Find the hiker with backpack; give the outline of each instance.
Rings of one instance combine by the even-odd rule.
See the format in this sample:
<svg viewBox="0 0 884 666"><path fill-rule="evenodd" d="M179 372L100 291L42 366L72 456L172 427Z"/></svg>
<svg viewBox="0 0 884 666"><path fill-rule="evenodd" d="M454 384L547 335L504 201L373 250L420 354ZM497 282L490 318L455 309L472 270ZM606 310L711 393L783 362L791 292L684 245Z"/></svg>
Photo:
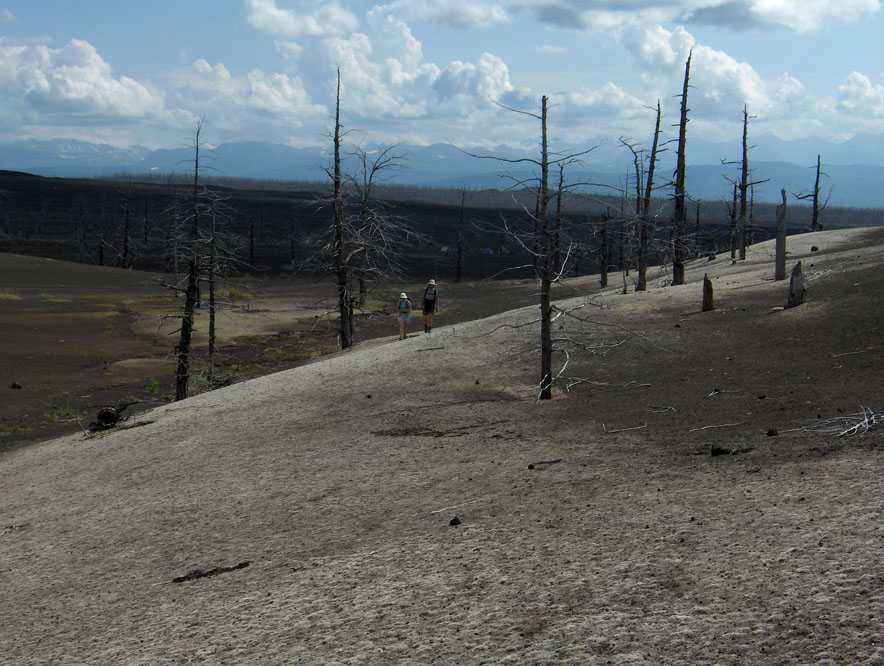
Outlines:
<svg viewBox="0 0 884 666"><path fill-rule="evenodd" d="M434 279L430 279L425 289L423 297L424 333L428 333L432 331L433 316L438 306L439 301L436 282Z"/></svg>
<svg viewBox="0 0 884 666"><path fill-rule="evenodd" d="M400 332L399 340L407 339L407 325L410 320L413 307L411 301L405 292L401 292L400 295L397 308Z"/></svg>

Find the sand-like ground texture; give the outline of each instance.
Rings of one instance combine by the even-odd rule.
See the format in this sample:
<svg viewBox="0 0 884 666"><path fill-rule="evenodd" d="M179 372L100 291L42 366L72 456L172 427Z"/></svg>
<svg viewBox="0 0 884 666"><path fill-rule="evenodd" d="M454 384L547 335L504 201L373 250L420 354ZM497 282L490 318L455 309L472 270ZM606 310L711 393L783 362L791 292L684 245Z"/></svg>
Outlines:
<svg viewBox="0 0 884 666"><path fill-rule="evenodd" d="M596 293L588 297L590 278L572 282L561 309L585 306L557 320L554 334L572 353L554 401L535 402L538 370L536 308L525 308L397 341L375 341L316 363L229 387L142 414L113 433L87 438L77 435L0 454L0 662L12 664L570 663L577 664L882 664L884 594L881 432L841 439L800 429L865 405L882 408L883 236L880 231L818 232L790 240L789 267L801 258L809 279L807 304L784 312L786 284L772 281L772 243L753 247L746 262L696 260L689 266L689 285L668 288L660 277L645 294ZM698 313L703 272L714 279L717 310ZM194 570L218 574L174 582Z"/></svg>

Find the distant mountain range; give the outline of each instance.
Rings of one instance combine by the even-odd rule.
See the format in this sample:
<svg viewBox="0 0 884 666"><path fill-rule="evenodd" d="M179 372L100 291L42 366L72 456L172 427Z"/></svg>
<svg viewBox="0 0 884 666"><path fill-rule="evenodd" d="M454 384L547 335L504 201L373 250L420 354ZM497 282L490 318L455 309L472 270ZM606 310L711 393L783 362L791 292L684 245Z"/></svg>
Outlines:
<svg viewBox="0 0 884 666"><path fill-rule="evenodd" d="M753 180L768 180L755 188L757 202L778 202L781 187L792 193L808 191L812 186L817 152L821 154L827 178L823 180L824 195L832 188L831 205L876 208L884 208L884 136L859 136L841 144L816 140L783 141L770 134L754 138L751 151ZM150 150L143 147L120 148L74 140L24 140L0 144L0 169L23 171L47 176L96 177L128 173L178 173L192 170L192 148ZM505 188L531 174L524 164L510 164L474 158L448 143L426 146L402 145L398 151L407 157L401 169L385 173L387 182L432 187ZM257 142L235 142L202 151L207 175L278 180L318 181L325 179L324 169L329 163L329 151ZM721 160L737 160L740 156L739 142L717 143L695 139L689 141L688 188L692 196L708 201L729 199L731 187L724 176L737 177L737 165L722 166ZM598 147L565 174L568 181L597 183L586 190L611 193L610 187L622 187L632 159L616 140L599 141ZM533 155L517 149L502 147L480 153L514 159ZM659 167L659 183L671 177L674 147L670 147ZM345 166L352 173L355 169L355 161L348 156Z"/></svg>

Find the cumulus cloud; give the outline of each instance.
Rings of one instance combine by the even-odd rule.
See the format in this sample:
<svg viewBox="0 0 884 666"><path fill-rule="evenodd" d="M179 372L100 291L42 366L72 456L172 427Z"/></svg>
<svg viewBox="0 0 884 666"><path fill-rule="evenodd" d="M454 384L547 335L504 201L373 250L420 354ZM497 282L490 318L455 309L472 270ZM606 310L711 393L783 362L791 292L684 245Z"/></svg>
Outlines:
<svg viewBox="0 0 884 666"><path fill-rule="evenodd" d="M300 79L283 73L253 69L242 75L233 75L223 63L212 64L203 59L198 59L188 68L176 71L167 81L169 108L177 111L183 119L192 119L205 114L215 129L223 133L251 138L266 138L282 129L293 131L326 115L328 109L312 102Z"/></svg>
<svg viewBox="0 0 884 666"><path fill-rule="evenodd" d="M162 95L143 83L126 76L115 76L111 67L88 41L73 39L64 48L54 49L44 44L16 45L4 40L0 44L0 83L30 111L41 114L45 122L70 122L75 115L96 119L112 120L145 118L160 113L163 107Z"/></svg>
<svg viewBox="0 0 884 666"><path fill-rule="evenodd" d="M246 6L248 21L255 28L267 33L290 39L345 34L356 29L358 25L358 19L337 0L299 0L289 3L284 7L280 7L275 0L246 0Z"/></svg>
<svg viewBox="0 0 884 666"><path fill-rule="evenodd" d="M855 71L850 73L844 82L837 88L837 108L848 115L862 118L869 117L880 118L884 117L884 85L872 81L867 75Z"/></svg>

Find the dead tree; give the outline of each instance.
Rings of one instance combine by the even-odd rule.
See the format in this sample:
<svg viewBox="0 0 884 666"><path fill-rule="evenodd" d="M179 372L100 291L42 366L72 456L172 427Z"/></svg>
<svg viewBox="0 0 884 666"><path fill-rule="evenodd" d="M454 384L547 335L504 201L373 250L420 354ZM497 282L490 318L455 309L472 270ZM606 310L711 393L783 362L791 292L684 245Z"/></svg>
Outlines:
<svg viewBox="0 0 884 666"><path fill-rule="evenodd" d="M822 230L823 226L820 218L823 211L827 208L831 195L831 187L824 203L820 204L821 194L820 186L821 176L829 175L821 171L821 157L818 155L815 169L816 171L814 187L812 191L793 195L800 200L812 200L812 208L811 231L817 231Z"/></svg>
<svg viewBox="0 0 884 666"><path fill-rule="evenodd" d="M185 299L182 315L177 353L178 357L176 371L176 401L187 398L190 373L190 360L195 306L198 297L199 281L199 262L197 245L200 231L201 193L200 188L200 154L203 120L199 119L195 124L193 146L194 154L193 182L190 206L191 230L187 253L188 260L187 284L184 291Z"/></svg>
<svg viewBox="0 0 884 666"><path fill-rule="evenodd" d="M803 304L806 292L805 281L802 269L802 264L800 260L795 266L792 271L790 279L788 298L786 308L791 308Z"/></svg>
<svg viewBox="0 0 884 666"><path fill-rule="evenodd" d="M659 99L656 106L656 115L655 126L648 166L644 196L639 214L640 218L639 242L638 247L638 274L635 291L645 291L647 287L647 257L651 220L650 208L654 184L654 178L658 154L663 151L659 148L659 140L662 115Z"/></svg>
<svg viewBox="0 0 884 666"><path fill-rule="evenodd" d="M787 202L786 191L781 189L782 204L777 206L776 211L777 230L775 250L775 281L784 280L786 276L786 234Z"/></svg>
<svg viewBox="0 0 884 666"><path fill-rule="evenodd" d="M739 234L740 241L739 248L739 256L740 260L746 260L747 231L746 227L747 223L749 177L748 136L748 123L749 117L747 105L744 104L743 117L742 150L741 175L739 187L740 193Z"/></svg>
<svg viewBox="0 0 884 666"><path fill-rule="evenodd" d="M549 99L545 94L541 99L540 113L515 109L501 105L505 109L534 119L540 123L540 159L529 158L511 159L500 157L469 154L479 159L490 159L506 163L530 163L539 169L539 176L527 180L537 182L536 206L533 214L525 207L523 211L531 217L536 234L531 233L526 240L525 234L511 230L504 219L502 232L506 233L533 256L540 288L540 374L538 400L546 400L552 398L552 386L567 365L567 359L558 373L554 375L552 359L555 351L567 355L567 350L562 348L555 349L552 334L553 308L551 300L552 282L561 280L564 273L562 266L554 264L555 249L554 244L554 222L551 218L549 176L550 167L572 163L581 156L590 153L591 149L556 158L550 159L548 120ZM568 187L563 185L559 188L563 191ZM564 345L568 340L561 340Z"/></svg>
<svg viewBox="0 0 884 666"><path fill-rule="evenodd" d="M710 311L714 310L714 305L713 288L712 283L707 274L704 274L702 300L702 312Z"/></svg>
<svg viewBox="0 0 884 666"><path fill-rule="evenodd" d="M692 49L686 61L681 102L678 143L677 162L674 185L673 244L672 254L673 258L673 285L683 285L685 280L685 242L684 238L686 227L686 144L688 117L688 98Z"/></svg>
<svg viewBox="0 0 884 666"><path fill-rule="evenodd" d="M340 346L342 350L352 347L352 325L351 318L352 312L348 285L349 279L344 244L344 206L342 169L341 165L342 127L340 119L340 96L341 80L340 69L337 70L337 78L335 114L335 123L333 137L334 159L332 176L333 186L333 216L334 256L335 272L337 280Z"/></svg>

